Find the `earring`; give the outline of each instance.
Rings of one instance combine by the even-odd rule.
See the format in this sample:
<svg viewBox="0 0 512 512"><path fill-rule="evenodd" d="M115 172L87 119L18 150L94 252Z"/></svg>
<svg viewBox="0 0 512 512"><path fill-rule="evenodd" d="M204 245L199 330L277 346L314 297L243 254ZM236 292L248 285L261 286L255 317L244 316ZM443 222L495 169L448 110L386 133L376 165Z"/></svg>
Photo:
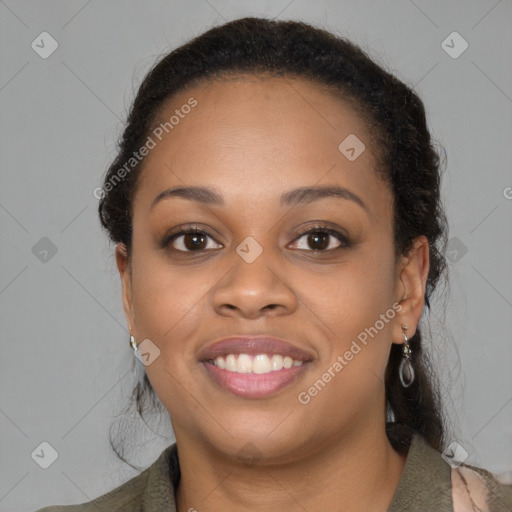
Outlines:
<svg viewBox="0 0 512 512"><path fill-rule="evenodd" d="M410 386L413 382L415 378L415 373L410 359L412 352L408 342L408 338L405 332L407 330L407 326L403 324L400 324L404 332L402 334L404 339L403 350L403 357L400 364L399 369L399 375L402 386L406 388Z"/></svg>
<svg viewBox="0 0 512 512"><path fill-rule="evenodd" d="M145 372L144 366L140 358L140 352L138 349L138 344L135 339L135 338L131 333L131 328L130 330L130 345L133 349L133 354L134 356L132 366L132 371L139 385L143 386L144 382Z"/></svg>
<svg viewBox="0 0 512 512"><path fill-rule="evenodd" d="M138 347L137 343L133 335L130 335L130 346L136 351Z"/></svg>

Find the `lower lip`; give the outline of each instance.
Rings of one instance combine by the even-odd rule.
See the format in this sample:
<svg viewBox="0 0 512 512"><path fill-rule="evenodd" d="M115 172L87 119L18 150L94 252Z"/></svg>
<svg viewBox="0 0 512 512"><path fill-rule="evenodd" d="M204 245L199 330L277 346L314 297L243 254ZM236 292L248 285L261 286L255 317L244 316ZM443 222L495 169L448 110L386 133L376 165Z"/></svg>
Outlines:
<svg viewBox="0 0 512 512"><path fill-rule="evenodd" d="M251 398L260 398L269 396L286 387L299 378L299 377L307 368L309 362L305 362L300 366L294 366L288 369L284 369L263 374L241 373L223 370L208 362L202 362L211 377L223 388L228 390L234 394L242 397Z"/></svg>

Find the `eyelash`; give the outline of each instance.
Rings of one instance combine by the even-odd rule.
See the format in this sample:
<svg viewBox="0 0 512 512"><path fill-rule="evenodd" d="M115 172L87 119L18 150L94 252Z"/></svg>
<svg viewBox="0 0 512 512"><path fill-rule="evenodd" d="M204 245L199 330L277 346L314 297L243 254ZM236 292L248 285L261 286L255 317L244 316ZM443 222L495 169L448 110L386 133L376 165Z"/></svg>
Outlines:
<svg viewBox="0 0 512 512"><path fill-rule="evenodd" d="M332 249L311 249L307 250L303 249L298 250L303 251L317 253L327 253L342 249L350 248L351 244L347 237L338 231L323 225L316 225L301 232L294 238L294 242L306 235L314 233L324 233L334 237L341 243L341 245ZM181 228L176 232L164 238L161 243L161 248L166 248L176 239L181 236L189 234L202 234L212 239L217 243L218 243L214 238L205 231L193 226L192 227L183 229ZM176 252L183 253L198 253L210 251L213 249L188 250L174 249Z"/></svg>

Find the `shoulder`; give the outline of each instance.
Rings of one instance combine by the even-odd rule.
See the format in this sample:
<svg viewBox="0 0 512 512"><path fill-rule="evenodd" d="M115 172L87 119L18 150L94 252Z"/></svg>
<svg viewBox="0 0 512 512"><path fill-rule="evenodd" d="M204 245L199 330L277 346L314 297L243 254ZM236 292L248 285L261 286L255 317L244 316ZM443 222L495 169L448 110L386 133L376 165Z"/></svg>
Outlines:
<svg viewBox="0 0 512 512"><path fill-rule="evenodd" d="M144 490L146 486L150 470L149 468L111 491L96 498L88 502L79 504L62 506L47 506L35 512L98 512L98 510L107 510L110 512L124 511L122 512L139 512L141 509L141 502Z"/></svg>
<svg viewBox="0 0 512 512"><path fill-rule="evenodd" d="M452 493L454 512L461 512L477 510L484 512L508 512L512 511L512 485L506 485L499 482L496 479L490 472L484 469L468 465L461 465L460 467L452 468L451 475Z"/></svg>
<svg viewBox="0 0 512 512"><path fill-rule="evenodd" d="M391 505L387 512L397 512L425 510L436 510L436 512L512 512L512 486L501 483L487 470L465 464L453 468L446 460L439 451L434 448L420 435L415 432L410 443L405 466Z"/></svg>
<svg viewBox="0 0 512 512"><path fill-rule="evenodd" d="M176 445L174 444L166 448L150 466L139 474L112 490L92 500L81 504L49 506L40 509L35 512L97 512L101 510L112 512L140 512L145 510L144 506L151 505L155 499L160 503L163 497L168 498L174 495L172 488L172 479L176 476L169 473L170 463L176 456Z"/></svg>

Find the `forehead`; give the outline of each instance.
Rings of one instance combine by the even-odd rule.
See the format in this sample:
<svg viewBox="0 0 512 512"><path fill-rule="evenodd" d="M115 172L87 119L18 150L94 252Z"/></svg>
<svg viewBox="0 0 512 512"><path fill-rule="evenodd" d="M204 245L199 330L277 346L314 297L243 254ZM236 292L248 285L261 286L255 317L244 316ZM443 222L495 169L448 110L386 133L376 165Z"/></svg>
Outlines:
<svg viewBox="0 0 512 512"><path fill-rule="evenodd" d="M368 127L362 117L357 112L361 110L352 99L342 98L342 93L306 79L292 76L280 77L271 77L263 75L228 75L199 84L180 92L167 101L158 114L154 127L164 129L163 137L170 143L178 144L183 138L191 135L190 130L185 130L187 126L194 130L194 136L207 135L213 146L218 139L228 144L231 137L236 138L237 143L247 142L250 146L262 141L268 151L279 145L284 150L283 142L304 138L319 143L313 132L317 130L323 139L328 131L335 140L351 130L370 143ZM198 103L192 110L187 105L192 98ZM272 144L269 135L279 135L279 140ZM165 128L165 123L171 121L174 126Z"/></svg>
<svg viewBox="0 0 512 512"><path fill-rule="evenodd" d="M365 122L350 101L337 98L326 88L300 78L285 77L233 76L196 85L173 96L162 109L149 135L155 144L145 159L137 194L146 206L163 188L175 185L213 185L216 189L225 190L228 200L251 192L254 197L294 186L334 183L355 188L367 195L386 193L383 184L375 172L376 164L374 144Z"/></svg>

